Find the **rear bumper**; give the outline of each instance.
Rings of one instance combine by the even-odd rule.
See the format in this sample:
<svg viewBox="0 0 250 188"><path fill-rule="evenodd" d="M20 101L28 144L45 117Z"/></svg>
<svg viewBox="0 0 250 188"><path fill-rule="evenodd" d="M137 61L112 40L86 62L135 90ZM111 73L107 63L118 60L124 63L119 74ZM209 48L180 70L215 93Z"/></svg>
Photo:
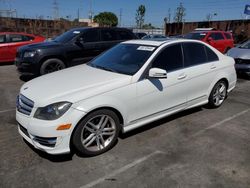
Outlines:
<svg viewBox="0 0 250 188"><path fill-rule="evenodd" d="M250 76L250 64L235 64L235 68L238 74L245 74L249 76Z"/></svg>

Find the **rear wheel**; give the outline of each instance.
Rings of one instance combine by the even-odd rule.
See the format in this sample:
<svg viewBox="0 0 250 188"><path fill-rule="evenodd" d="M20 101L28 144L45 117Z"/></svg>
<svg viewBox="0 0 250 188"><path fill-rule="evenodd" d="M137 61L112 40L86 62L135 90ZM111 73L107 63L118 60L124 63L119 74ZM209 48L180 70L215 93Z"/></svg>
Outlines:
<svg viewBox="0 0 250 188"><path fill-rule="evenodd" d="M59 59L53 58L54 59L49 59L42 63L40 70L40 74L42 75L57 71L66 68L65 64L64 63L64 62Z"/></svg>
<svg viewBox="0 0 250 188"><path fill-rule="evenodd" d="M119 118L117 116L114 112L109 110L104 109L102 110L98 110L88 115L80 122L75 131L72 138L72 143L76 150L81 154L87 156L93 156L98 155L105 152L114 146L115 143L118 137L118 135L120 128Z"/></svg>
<svg viewBox="0 0 250 188"><path fill-rule="evenodd" d="M215 108L219 107L220 106L221 106L225 99L227 95L227 85L225 81L221 80L222 81L217 82L213 88L210 94L209 99L209 103L208 103L210 107Z"/></svg>

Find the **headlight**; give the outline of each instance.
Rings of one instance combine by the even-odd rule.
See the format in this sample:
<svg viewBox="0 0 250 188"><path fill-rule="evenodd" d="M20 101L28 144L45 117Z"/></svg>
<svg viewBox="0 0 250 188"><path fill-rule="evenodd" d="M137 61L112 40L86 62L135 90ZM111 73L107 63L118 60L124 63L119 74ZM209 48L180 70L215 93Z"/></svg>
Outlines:
<svg viewBox="0 0 250 188"><path fill-rule="evenodd" d="M24 55L25 59L27 57L34 57L36 53L36 51L33 51L29 52L25 52Z"/></svg>
<svg viewBox="0 0 250 188"><path fill-rule="evenodd" d="M38 108L35 113L34 117L38 119L47 120L55 120L62 116L68 110L72 104L73 103L67 102L59 102L57 103L51 104L47 106Z"/></svg>

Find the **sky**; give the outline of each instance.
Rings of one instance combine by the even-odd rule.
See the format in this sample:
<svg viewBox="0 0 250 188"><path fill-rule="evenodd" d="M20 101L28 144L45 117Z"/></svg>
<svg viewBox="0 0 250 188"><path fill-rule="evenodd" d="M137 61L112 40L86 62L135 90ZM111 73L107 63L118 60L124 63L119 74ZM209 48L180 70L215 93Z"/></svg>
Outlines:
<svg viewBox="0 0 250 188"><path fill-rule="evenodd" d="M173 0L104 0L57 0L58 6L59 17L67 17L71 19L76 19L79 11L80 18L87 18L91 8L94 15L104 11L110 11L116 14L119 19L121 14L121 26L135 26L135 13L139 5L145 5L146 8L145 23L149 23L160 28L163 24L164 17L168 17L170 9L171 18L173 18L177 7L181 1L186 10L185 21L202 21L206 20L206 15L209 14L215 15L211 20L217 20L238 19L247 18L244 14L244 8L246 4L250 4L249 0ZM16 9L18 17L35 18L40 16L51 19L54 15L53 3L55 0L0 0L0 10L12 9Z"/></svg>

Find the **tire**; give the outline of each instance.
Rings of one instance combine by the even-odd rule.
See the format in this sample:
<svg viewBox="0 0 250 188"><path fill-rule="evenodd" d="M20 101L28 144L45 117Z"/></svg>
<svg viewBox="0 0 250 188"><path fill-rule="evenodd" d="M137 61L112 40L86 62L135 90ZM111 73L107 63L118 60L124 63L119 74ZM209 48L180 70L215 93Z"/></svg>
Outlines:
<svg viewBox="0 0 250 188"><path fill-rule="evenodd" d="M40 75L43 75L53 72L64 69L65 67L66 69L65 63L59 59L53 58L54 59L49 59L43 62L40 68Z"/></svg>
<svg viewBox="0 0 250 188"><path fill-rule="evenodd" d="M213 88L209 96L209 99L208 106L212 108L216 108L220 107L226 98L227 96L227 85L225 81L221 80L222 81L217 82Z"/></svg>
<svg viewBox="0 0 250 188"><path fill-rule="evenodd" d="M103 110L98 110L91 113L84 118L77 126L73 133L71 141L74 148L80 154L84 156L95 156L103 153L107 151L112 148L115 144L117 140L120 129L120 124L118 116L113 111L105 109L101 109Z"/></svg>

